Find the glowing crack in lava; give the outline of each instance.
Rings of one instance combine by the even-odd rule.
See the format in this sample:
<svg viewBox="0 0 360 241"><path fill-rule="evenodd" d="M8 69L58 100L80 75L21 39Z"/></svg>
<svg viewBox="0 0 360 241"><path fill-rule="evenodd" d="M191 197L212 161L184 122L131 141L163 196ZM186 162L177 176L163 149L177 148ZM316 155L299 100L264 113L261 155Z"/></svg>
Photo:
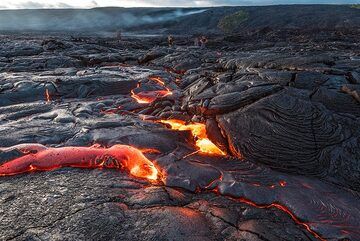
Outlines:
<svg viewBox="0 0 360 241"><path fill-rule="evenodd" d="M196 145L199 149L200 152L203 153L215 155L226 155L223 151L218 148L207 136L206 132L206 128L205 124L199 123L186 124L186 122L179 120L171 119L173 120L160 120L159 122L161 123L170 125L172 130L187 131L191 131L192 134L196 141Z"/></svg>
<svg viewBox="0 0 360 241"><path fill-rule="evenodd" d="M173 94L172 93L169 89L168 89L164 90L148 91L144 91L137 93L135 93L133 89L131 92L131 97L135 99L138 103L145 104L149 104L155 101L156 99L165 97Z"/></svg>
<svg viewBox="0 0 360 241"><path fill-rule="evenodd" d="M164 80L160 77L156 76L151 76L153 77L149 77L149 80L155 81L156 82L163 86L165 86L165 84Z"/></svg>
<svg viewBox="0 0 360 241"><path fill-rule="evenodd" d="M50 94L48 89L46 89L45 92L45 96L46 102L50 102L51 100Z"/></svg>
<svg viewBox="0 0 360 241"><path fill-rule="evenodd" d="M109 148L103 148L98 145L96 145L89 147L71 147L49 148L39 144L23 144L10 148L12 149L16 149L25 154L25 155L5 163L0 166L0 176L9 176L34 171L48 171L57 169L63 167L92 168L102 168L125 169L132 175L139 178L144 178L153 181L158 179L159 175L158 169L155 166L150 160L146 158L140 150L130 146L124 145L115 145Z"/></svg>
<svg viewBox="0 0 360 241"><path fill-rule="evenodd" d="M275 208L285 213L290 216L291 219L297 224L302 226L303 227L316 238L321 241L325 241L327 240L322 237L316 232L310 228L309 224L306 223L302 221L290 211L287 207L277 203L273 203L266 205L258 204L252 201L245 198L232 198L233 200L248 204L248 205L261 209L266 209Z"/></svg>
<svg viewBox="0 0 360 241"><path fill-rule="evenodd" d="M173 94L171 90L166 87L165 86L165 82L161 77L155 76L151 76L153 77L149 77L148 79L155 82L159 85L164 87L166 89L162 90L142 91L137 93L136 94L134 90L131 91L131 97L135 99L138 103L145 104L149 104L155 101L156 99L165 97ZM140 83L139 83L137 87L140 87Z"/></svg>

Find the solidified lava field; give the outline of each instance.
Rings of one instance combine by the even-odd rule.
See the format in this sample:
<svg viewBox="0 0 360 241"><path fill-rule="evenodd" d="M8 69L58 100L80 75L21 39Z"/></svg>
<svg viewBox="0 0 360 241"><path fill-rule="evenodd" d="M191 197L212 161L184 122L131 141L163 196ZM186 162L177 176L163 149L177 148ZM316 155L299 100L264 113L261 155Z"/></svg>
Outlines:
<svg viewBox="0 0 360 241"><path fill-rule="evenodd" d="M315 38L313 33L289 32L284 33L275 32L257 33L249 37L219 36L210 37L207 48L194 47L190 36L175 36L175 46L167 47L166 36L125 37L121 39L88 35L32 33L11 33L0 35L0 240L271 240L360 240L360 48L358 32L325 32Z"/></svg>

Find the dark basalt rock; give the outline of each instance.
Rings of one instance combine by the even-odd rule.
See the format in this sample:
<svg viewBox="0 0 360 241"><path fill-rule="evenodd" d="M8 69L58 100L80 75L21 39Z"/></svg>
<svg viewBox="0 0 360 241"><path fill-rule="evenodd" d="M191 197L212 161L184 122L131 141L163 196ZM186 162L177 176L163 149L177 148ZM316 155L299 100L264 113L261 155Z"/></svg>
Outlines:
<svg viewBox="0 0 360 241"><path fill-rule="evenodd" d="M354 71L350 73L350 80L352 84L360 84L360 76L359 72L355 71Z"/></svg>
<svg viewBox="0 0 360 241"><path fill-rule="evenodd" d="M25 175L17 178L15 184L13 178L3 179L0 185L1 189L6 191L2 192L1 199L2 205L1 214L5 221L0 223L0 234L4 239L29 240L45 239L58 240L83 240L94 239L110 240L114 239L123 240L152 240L156 239L187 240L215 240L224 238L228 240L245 239L253 239L257 240L259 235L269 240L273 240L283 237L283 232L303 240L312 240L295 225L289 217L276 210L262 210L242 204L211 194L193 194L166 187L149 187L146 183L126 177L115 171L94 171L65 169L49 173L38 173L34 175Z"/></svg>
<svg viewBox="0 0 360 241"><path fill-rule="evenodd" d="M319 87L320 86L329 80L329 77L321 73L315 72L301 72L297 74L295 79L294 81L294 85L292 85L296 88L312 90Z"/></svg>
<svg viewBox="0 0 360 241"><path fill-rule="evenodd" d="M360 117L360 106L358 102L350 95L343 93L338 92L340 91L330 90L324 87L320 87L313 95L311 100L321 103L328 109L335 112L336 113L346 113L356 117Z"/></svg>
<svg viewBox="0 0 360 241"><path fill-rule="evenodd" d="M263 70L259 70L259 73L258 73L261 78L268 81L272 83L276 83L282 86L288 86L291 81L293 81L294 73L285 71Z"/></svg>
<svg viewBox="0 0 360 241"><path fill-rule="evenodd" d="M281 171L321 177L328 176L335 180L355 190L359 190L360 185L358 181L359 171L355 166L360 154L358 146L350 143L358 138L359 130L354 131L352 127L357 126L359 121L344 121L320 105L304 99L289 90L285 90L231 113L217 117L219 124L226 134L231 148L236 156L243 156L257 163L261 163ZM340 168L334 158L342 158L341 165L348 168ZM341 148L341 151L334 152L334 148Z"/></svg>
<svg viewBox="0 0 360 241"><path fill-rule="evenodd" d="M256 101L257 100L277 92L282 88L276 85L269 85L271 86L254 87L244 91L240 92L235 92L214 97L210 102L209 106L204 112L204 114L210 114L215 115L220 114L227 113L240 108Z"/></svg>
<svg viewBox="0 0 360 241"><path fill-rule="evenodd" d="M158 58L165 56L167 54L167 50L165 49L155 49L148 52L143 56L141 56L138 60L139 63L141 64L145 64Z"/></svg>

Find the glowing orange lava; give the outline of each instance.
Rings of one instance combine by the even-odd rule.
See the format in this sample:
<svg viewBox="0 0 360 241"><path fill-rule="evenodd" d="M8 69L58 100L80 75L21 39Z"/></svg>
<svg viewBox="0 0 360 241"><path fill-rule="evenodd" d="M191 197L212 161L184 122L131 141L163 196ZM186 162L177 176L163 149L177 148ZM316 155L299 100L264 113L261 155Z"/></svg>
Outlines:
<svg viewBox="0 0 360 241"><path fill-rule="evenodd" d="M47 171L57 169L63 167L92 168L107 168L124 169L129 171L131 175L140 178L144 178L150 180L157 180L159 176L158 170L152 162L146 158L140 150L130 146L124 145L115 145L109 148L103 148L98 145L96 145L89 147L72 147L50 148L37 144L22 144L11 148L13 149L17 149L25 154L24 156L17 158L5 163L0 166L0 176L8 176L33 171Z"/></svg>
<svg viewBox="0 0 360 241"><path fill-rule="evenodd" d="M187 131L191 131L191 132L193 136L196 140L196 145L199 149L200 152L203 153L215 155L226 155L223 151L218 148L207 136L206 131L206 127L205 125L200 123L186 124L184 121L172 119L173 120L163 120L159 121L159 122L170 125L172 130Z"/></svg>
<svg viewBox="0 0 360 241"><path fill-rule="evenodd" d="M150 79L149 80L155 81L156 82L163 86L165 85L165 84L164 80L160 77L156 76L152 76L148 78Z"/></svg>
<svg viewBox="0 0 360 241"><path fill-rule="evenodd" d="M50 94L48 89L46 89L45 92L45 96L46 102L50 102L51 100Z"/></svg>
<svg viewBox="0 0 360 241"><path fill-rule="evenodd" d="M285 187L287 183L285 182L287 181L282 180L278 182L280 183L278 184L282 187Z"/></svg>
<svg viewBox="0 0 360 241"><path fill-rule="evenodd" d="M148 78L149 80L154 81L161 86L162 86L166 89L162 90L142 91L136 94L134 90L131 91L131 97L135 99L138 103L145 104L149 104L155 101L156 99L165 97L173 94L171 90L169 88L165 87L165 82L161 77L157 76L152 76ZM139 82L137 88L141 87L140 86L140 83Z"/></svg>
<svg viewBox="0 0 360 241"><path fill-rule="evenodd" d="M169 89L165 89L167 90L146 91L143 91L136 94L133 89L131 92L131 97L135 99L138 103L145 104L149 104L155 101L156 99L165 97L173 94L172 93Z"/></svg>
<svg viewBox="0 0 360 241"><path fill-rule="evenodd" d="M317 232L313 231L309 225L309 224L306 223L302 221L290 211L287 207L277 203L272 203L267 205L257 204L254 202L245 198L235 198L235 200L245 203L249 205L257 208L264 209L275 208L282 211L290 216L293 221L297 224L302 226L317 239L322 241L326 241L326 239L325 239L318 234Z"/></svg>

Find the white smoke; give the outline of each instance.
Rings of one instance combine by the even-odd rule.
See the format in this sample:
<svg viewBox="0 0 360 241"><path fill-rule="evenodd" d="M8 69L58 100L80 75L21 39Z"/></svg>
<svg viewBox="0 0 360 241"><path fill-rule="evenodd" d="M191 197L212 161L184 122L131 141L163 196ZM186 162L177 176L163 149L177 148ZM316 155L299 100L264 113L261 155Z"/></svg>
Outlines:
<svg viewBox="0 0 360 241"><path fill-rule="evenodd" d="M107 29L111 28L116 29L134 27L146 24L148 24L164 22L178 18L204 12L207 9L149 9L145 10L137 9L122 9L107 11L107 9L97 8L96 9L82 10L49 10L45 9L31 10L5 10L0 12L0 30L37 30L44 31L51 30L55 31L72 30L87 30L104 28Z"/></svg>

